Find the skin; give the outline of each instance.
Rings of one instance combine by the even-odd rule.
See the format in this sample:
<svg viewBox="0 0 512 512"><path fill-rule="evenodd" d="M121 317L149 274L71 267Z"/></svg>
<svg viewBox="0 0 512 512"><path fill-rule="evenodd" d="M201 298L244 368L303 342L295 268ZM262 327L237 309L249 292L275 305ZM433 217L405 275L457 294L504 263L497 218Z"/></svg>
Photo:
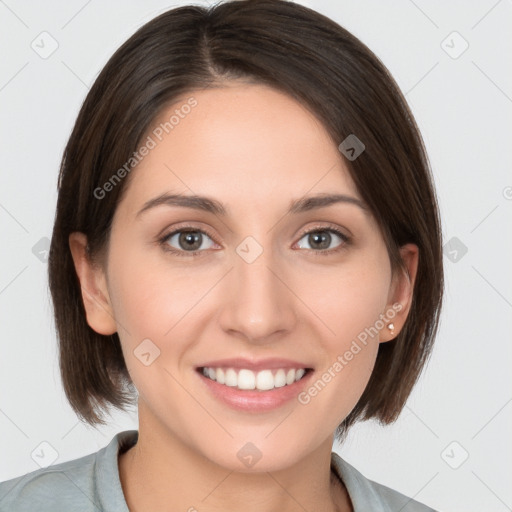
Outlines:
<svg viewBox="0 0 512 512"><path fill-rule="evenodd" d="M132 171L128 188L114 215L106 267L93 265L85 256L86 235L76 232L68 239L80 281L89 325L100 334L119 333L126 363L139 393L139 440L135 446L119 457L120 478L130 511L157 510L244 511L349 511L353 509L345 488L329 469L335 429L354 407L369 380L380 344L398 335L408 314L418 261L418 248L410 243L400 249L409 273L392 274L386 246L373 216L354 204L340 203L298 214L285 214L292 200L320 193L340 193L361 199L336 145L320 122L294 99L266 86L230 81L217 88L192 92L198 104ZM206 391L194 368L207 360L241 356L252 358L283 357L310 363L319 376L347 351L357 335L398 303L403 306L393 319L394 336L385 326L306 406L293 399L280 408L264 413L241 412L224 405ZM165 192L206 195L222 202L229 212L225 218L211 213L165 204L135 217L145 202ZM203 235L202 254L190 257L176 235L165 243L183 253L182 257L166 251L156 239L182 226L185 221L198 229L208 229L214 237ZM352 238L348 245L333 232L327 248L341 250L326 255L305 232L334 226ZM252 236L264 250L253 263L247 263L235 250L247 236ZM147 367L132 352L147 337L160 349L160 356ZM247 469L236 454L248 441L257 446L263 457L253 466ZM186 97L164 111L155 125L168 118Z"/></svg>

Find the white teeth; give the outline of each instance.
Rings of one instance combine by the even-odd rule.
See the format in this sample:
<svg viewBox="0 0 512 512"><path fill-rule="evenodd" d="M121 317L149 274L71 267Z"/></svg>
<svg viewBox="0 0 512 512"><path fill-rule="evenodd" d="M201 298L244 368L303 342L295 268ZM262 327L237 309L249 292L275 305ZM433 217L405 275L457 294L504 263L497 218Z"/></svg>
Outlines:
<svg viewBox="0 0 512 512"><path fill-rule="evenodd" d="M225 376L225 385L233 387L237 386L237 375L234 369L230 368L226 371Z"/></svg>
<svg viewBox="0 0 512 512"><path fill-rule="evenodd" d="M264 370L257 373L256 379L256 383L255 387L260 390L270 390L275 387L274 378L270 370Z"/></svg>
<svg viewBox="0 0 512 512"><path fill-rule="evenodd" d="M271 369L262 370L256 373L248 369L240 369L238 372L231 368L226 369L205 367L202 372L205 377L231 387L236 387L242 390L253 390L255 389L263 391L292 384L302 378L306 372L305 368L287 370L279 369L274 373Z"/></svg>
<svg viewBox="0 0 512 512"><path fill-rule="evenodd" d="M225 382L225 375L224 371L220 368L216 370L215 380L221 384L224 384Z"/></svg>
<svg viewBox="0 0 512 512"><path fill-rule="evenodd" d="M274 377L274 386L277 387L281 387L286 385L286 375L284 370L283 369L279 369Z"/></svg>
<svg viewBox="0 0 512 512"><path fill-rule="evenodd" d="M238 374L238 379L237 386L239 389L243 389L248 390L255 389L256 385L256 378L255 373L251 371L246 369L241 369Z"/></svg>

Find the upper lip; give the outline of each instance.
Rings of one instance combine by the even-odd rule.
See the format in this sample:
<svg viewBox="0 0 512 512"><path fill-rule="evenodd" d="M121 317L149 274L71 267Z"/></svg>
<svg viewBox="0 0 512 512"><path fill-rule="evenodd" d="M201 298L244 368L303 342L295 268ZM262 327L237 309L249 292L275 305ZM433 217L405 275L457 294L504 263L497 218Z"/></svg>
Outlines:
<svg viewBox="0 0 512 512"><path fill-rule="evenodd" d="M196 368L211 367L209 368L230 367L236 369L249 369L253 371L257 371L267 369L292 369L290 368L298 369L302 368L307 369L312 368L311 365L302 362L281 358L271 358L259 360L257 361L240 357L238 358L231 358L212 361L207 361Z"/></svg>

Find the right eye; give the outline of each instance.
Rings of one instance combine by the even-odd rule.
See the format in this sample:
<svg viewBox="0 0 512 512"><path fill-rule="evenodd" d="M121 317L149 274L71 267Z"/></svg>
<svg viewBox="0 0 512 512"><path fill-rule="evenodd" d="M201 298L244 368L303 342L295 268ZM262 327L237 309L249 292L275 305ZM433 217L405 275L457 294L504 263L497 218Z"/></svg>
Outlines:
<svg viewBox="0 0 512 512"><path fill-rule="evenodd" d="M211 236L204 230L196 228L187 227L183 228L177 229L163 236L160 241L164 248L166 250L181 256L195 256L207 249L213 248L208 244L208 240L214 244Z"/></svg>

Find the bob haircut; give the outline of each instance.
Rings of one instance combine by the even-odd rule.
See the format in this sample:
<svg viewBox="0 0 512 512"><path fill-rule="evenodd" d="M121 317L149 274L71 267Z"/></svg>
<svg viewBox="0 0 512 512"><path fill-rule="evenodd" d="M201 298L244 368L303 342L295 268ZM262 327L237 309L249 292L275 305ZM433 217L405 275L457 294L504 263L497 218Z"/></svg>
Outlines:
<svg viewBox="0 0 512 512"><path fill-rule="evenodd" d="M398 247L410 242L419 246L419 262L409 316L396 339L379 345L375 368L357 405L335 431L340 441L354 422L374 418L384 425L396 420L429 357L438 327L443 291L442 244L438 207L429 163L422 137L405 99L386 67L362 42L332 20L308 8L283 0L237 0L208 7L185 6L166 11L143 26L115 52L95 81L82 106L63 155L58 182L58 199L50 250L48 271L59 345L60 368L66 397L79 417L91 424L105 424L103 414L111 405L121 409L133 403L135 392L123 356L118 333L108 336L98 334L87 324L80 286L68 243L70 233L77 230L87 235L90 261L99 265L106 264L111 223L118 203L130 180L129 174L106 194L97 192L133 156L158 114L191 91L222 86L226 81L238 79L270 86L299 101L320 120L337 146L352 133L365 144L365 151L355 160L344 157L351 177L376 220L386 244L393 274L405 269Z"/></svg>

